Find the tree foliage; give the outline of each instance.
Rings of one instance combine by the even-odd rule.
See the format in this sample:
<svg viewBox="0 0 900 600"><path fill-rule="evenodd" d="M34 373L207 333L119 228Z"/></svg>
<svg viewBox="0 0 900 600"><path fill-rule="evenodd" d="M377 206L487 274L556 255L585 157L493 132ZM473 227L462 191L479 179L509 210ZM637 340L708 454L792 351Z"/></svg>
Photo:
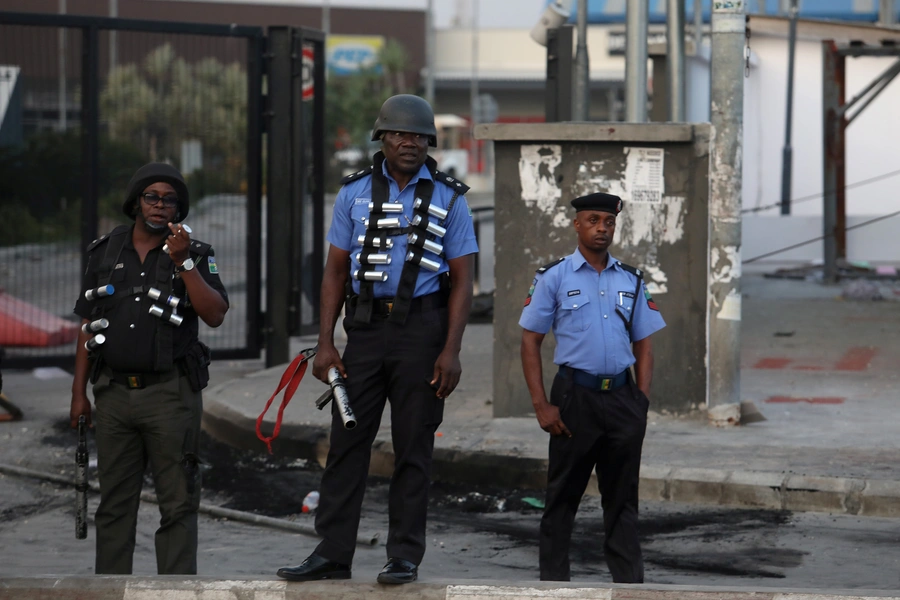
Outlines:
<svg viewBox="0 0 900 600"><path fill-rule="evenodd" d="M244 174L247 116L247 74L238 63L226 65L213 58L206 58L192 64L177 56L171 44L167 43L151 51L141 64L128 64L114 68L100 97L101 117L107 124L110 138L128 142L152 160L180 163L183 141L198 140L202 143L204 166L213 165L229 179L236 190Z"/></svg>

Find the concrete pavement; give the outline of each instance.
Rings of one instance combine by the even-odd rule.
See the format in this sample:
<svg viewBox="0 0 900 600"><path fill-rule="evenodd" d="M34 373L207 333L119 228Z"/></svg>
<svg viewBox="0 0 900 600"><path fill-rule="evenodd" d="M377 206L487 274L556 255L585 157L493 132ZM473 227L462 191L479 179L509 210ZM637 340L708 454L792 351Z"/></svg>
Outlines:
<svg viewBox="0 0 900 600"><path fill-rule="evenodd" d="M399 586L339 581L296 583L268 580L219 580L197 577L186 578L177 576L141 577L96 576L92 577L49 577L38 578L0 578L0 600L83 600L159 600L392 600L396 598L415 598L419 600L541 600L549 598L571 600L768 600L858 600L870 598L900 599L900 593L882 590L779 590L745 587L723 588L703 586L604 585L587 586L574 583L542 582L528 583L502 582L486 585L476 582L452 582L439 580Z"/></svg>
<svg viewBox="0 0 900 600"><path fill-rule="evenodd" d="M742 339L742 401L752 401L768 420L735 428L710 428L702 411L690 416L664 415L651 411L643 455L641 492L644 499L881 516L900 516L900 465L894 416L900 349L900 302L843 301L840 287L802 281L767 279L758 274L745 274ZM435 479L544 488L548 438L533 418L492 418L492 325L470 324L464 337L462 382L445 404L444 421L437 434L434 470ZM255 434L255 421L284 371L284 365L216 385L205 393L206 411L203 426L214 436L235 446L265 450ZM326 388L308 374L285 412L281 433L274 446L276 453L316 459L323 465L328 447L329 412L316 410L313 402ZM393 462L388 408L374 448L371 473L389 476ZM280 396L267 415L264 432L271 433ZM295 339L293 351L314 345L315 338ZM594 482L588 493L597 493Z"/></svg>

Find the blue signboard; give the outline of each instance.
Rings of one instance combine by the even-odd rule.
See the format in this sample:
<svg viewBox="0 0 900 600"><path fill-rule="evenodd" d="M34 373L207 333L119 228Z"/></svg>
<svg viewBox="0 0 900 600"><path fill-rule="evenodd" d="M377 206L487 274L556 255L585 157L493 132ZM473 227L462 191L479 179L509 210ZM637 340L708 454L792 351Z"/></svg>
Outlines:
<svg viewBox="0 0 900 600"><path fill-rule="evenodd" d="M801 18L865 22L877 22L879 17L878 1L861 2L857 0L799 0L799 14ZM625 23L627 0L588 0L588 23L595 24ZM779 15L781 0L747 0L747 14L758 14ZM651 23L665 23L667 0L649 0L649 19ZM703 21L709 23L710 9L712 0L702 0ZM693 0L685 0L687 22L693 21ZM572 7L572 14L570 22L574 23L576 19L578 0L570 0ZM897 16L900 21L900 4L898 4ZM548 0L545 4L549 5L553 0Z"/></svg>

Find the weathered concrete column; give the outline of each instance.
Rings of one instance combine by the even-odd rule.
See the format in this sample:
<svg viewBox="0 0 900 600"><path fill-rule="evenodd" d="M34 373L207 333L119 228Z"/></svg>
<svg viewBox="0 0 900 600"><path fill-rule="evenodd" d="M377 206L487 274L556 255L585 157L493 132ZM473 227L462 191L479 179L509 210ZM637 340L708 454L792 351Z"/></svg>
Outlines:
<svg viewBox="0 0 900 600"><path fill-rule="evenodd" d="M709 367L710 379L708 401L710 420L717 424L739 424L740 388L741 267L742 144L745 30L745 4L743 0L728 2L713 2L712 22L711 91L711 123L715 131L710 174L710 226Z"/></svg>
<svg viewBox="0 0 900 600"><path fill-rule="evenodd" d="M654 336L655 367L652 398L654 410L681 413L706 406L708 212L710 131L709 124L551 123L478 125L475 137L495 141L495 276L493 417L527 416L533 412L520 361L520 313L537 268L574 251L577 245L570 202L573 198L600 190L621 196L626 204L619 217L611 254L622 261L645 270L646 283L668 325ZM557 368L553 364L554 339L548 335L543 346L544 383L549 388Z"/></svg>

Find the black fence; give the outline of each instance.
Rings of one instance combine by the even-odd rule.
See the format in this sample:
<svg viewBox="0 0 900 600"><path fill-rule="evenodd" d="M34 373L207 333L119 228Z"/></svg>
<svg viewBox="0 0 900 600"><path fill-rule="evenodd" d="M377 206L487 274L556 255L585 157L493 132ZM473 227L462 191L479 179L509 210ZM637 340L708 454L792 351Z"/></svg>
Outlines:
<svg viewBox="0 0 900 600"><path fill-rule="evenodd" d="M267 280L263 248L264 137L266 128L292 118L271 108L263 91L266 74L275 57L266 53L266 38L262 28L0 12L0 346L5 352L4 367L71 364L79 321L71 312L80 289L86 244L119 224L132 222L121 211L126 184L136 168L149 161L163 161L175 165L185 175L191 195L189 222L196 238L213 244L221 277L229 293L232 308L220 329L202 328L201 337L214 349L216 358L256 357L267 340L262 297L286 297L294 319L292 330L315 322L317 315L299 305L304 292L311 295L313 284L291 278L273 289ZM296 186L282 202L299 214L321 204L321 170L311 158L293 168L303 173L303 186ZM299 247L299 260L322 265L322 244L314 245L315 231L301 230L309 239L280 240L281 248ZM314 90L299 74L311 116L324 110L324 83ZM311 65L324 64L324 38L320 32L308 32ZM310 155L321 155L321 132L303 128ZM282 269L282 261L267 263Z"/></svg>

